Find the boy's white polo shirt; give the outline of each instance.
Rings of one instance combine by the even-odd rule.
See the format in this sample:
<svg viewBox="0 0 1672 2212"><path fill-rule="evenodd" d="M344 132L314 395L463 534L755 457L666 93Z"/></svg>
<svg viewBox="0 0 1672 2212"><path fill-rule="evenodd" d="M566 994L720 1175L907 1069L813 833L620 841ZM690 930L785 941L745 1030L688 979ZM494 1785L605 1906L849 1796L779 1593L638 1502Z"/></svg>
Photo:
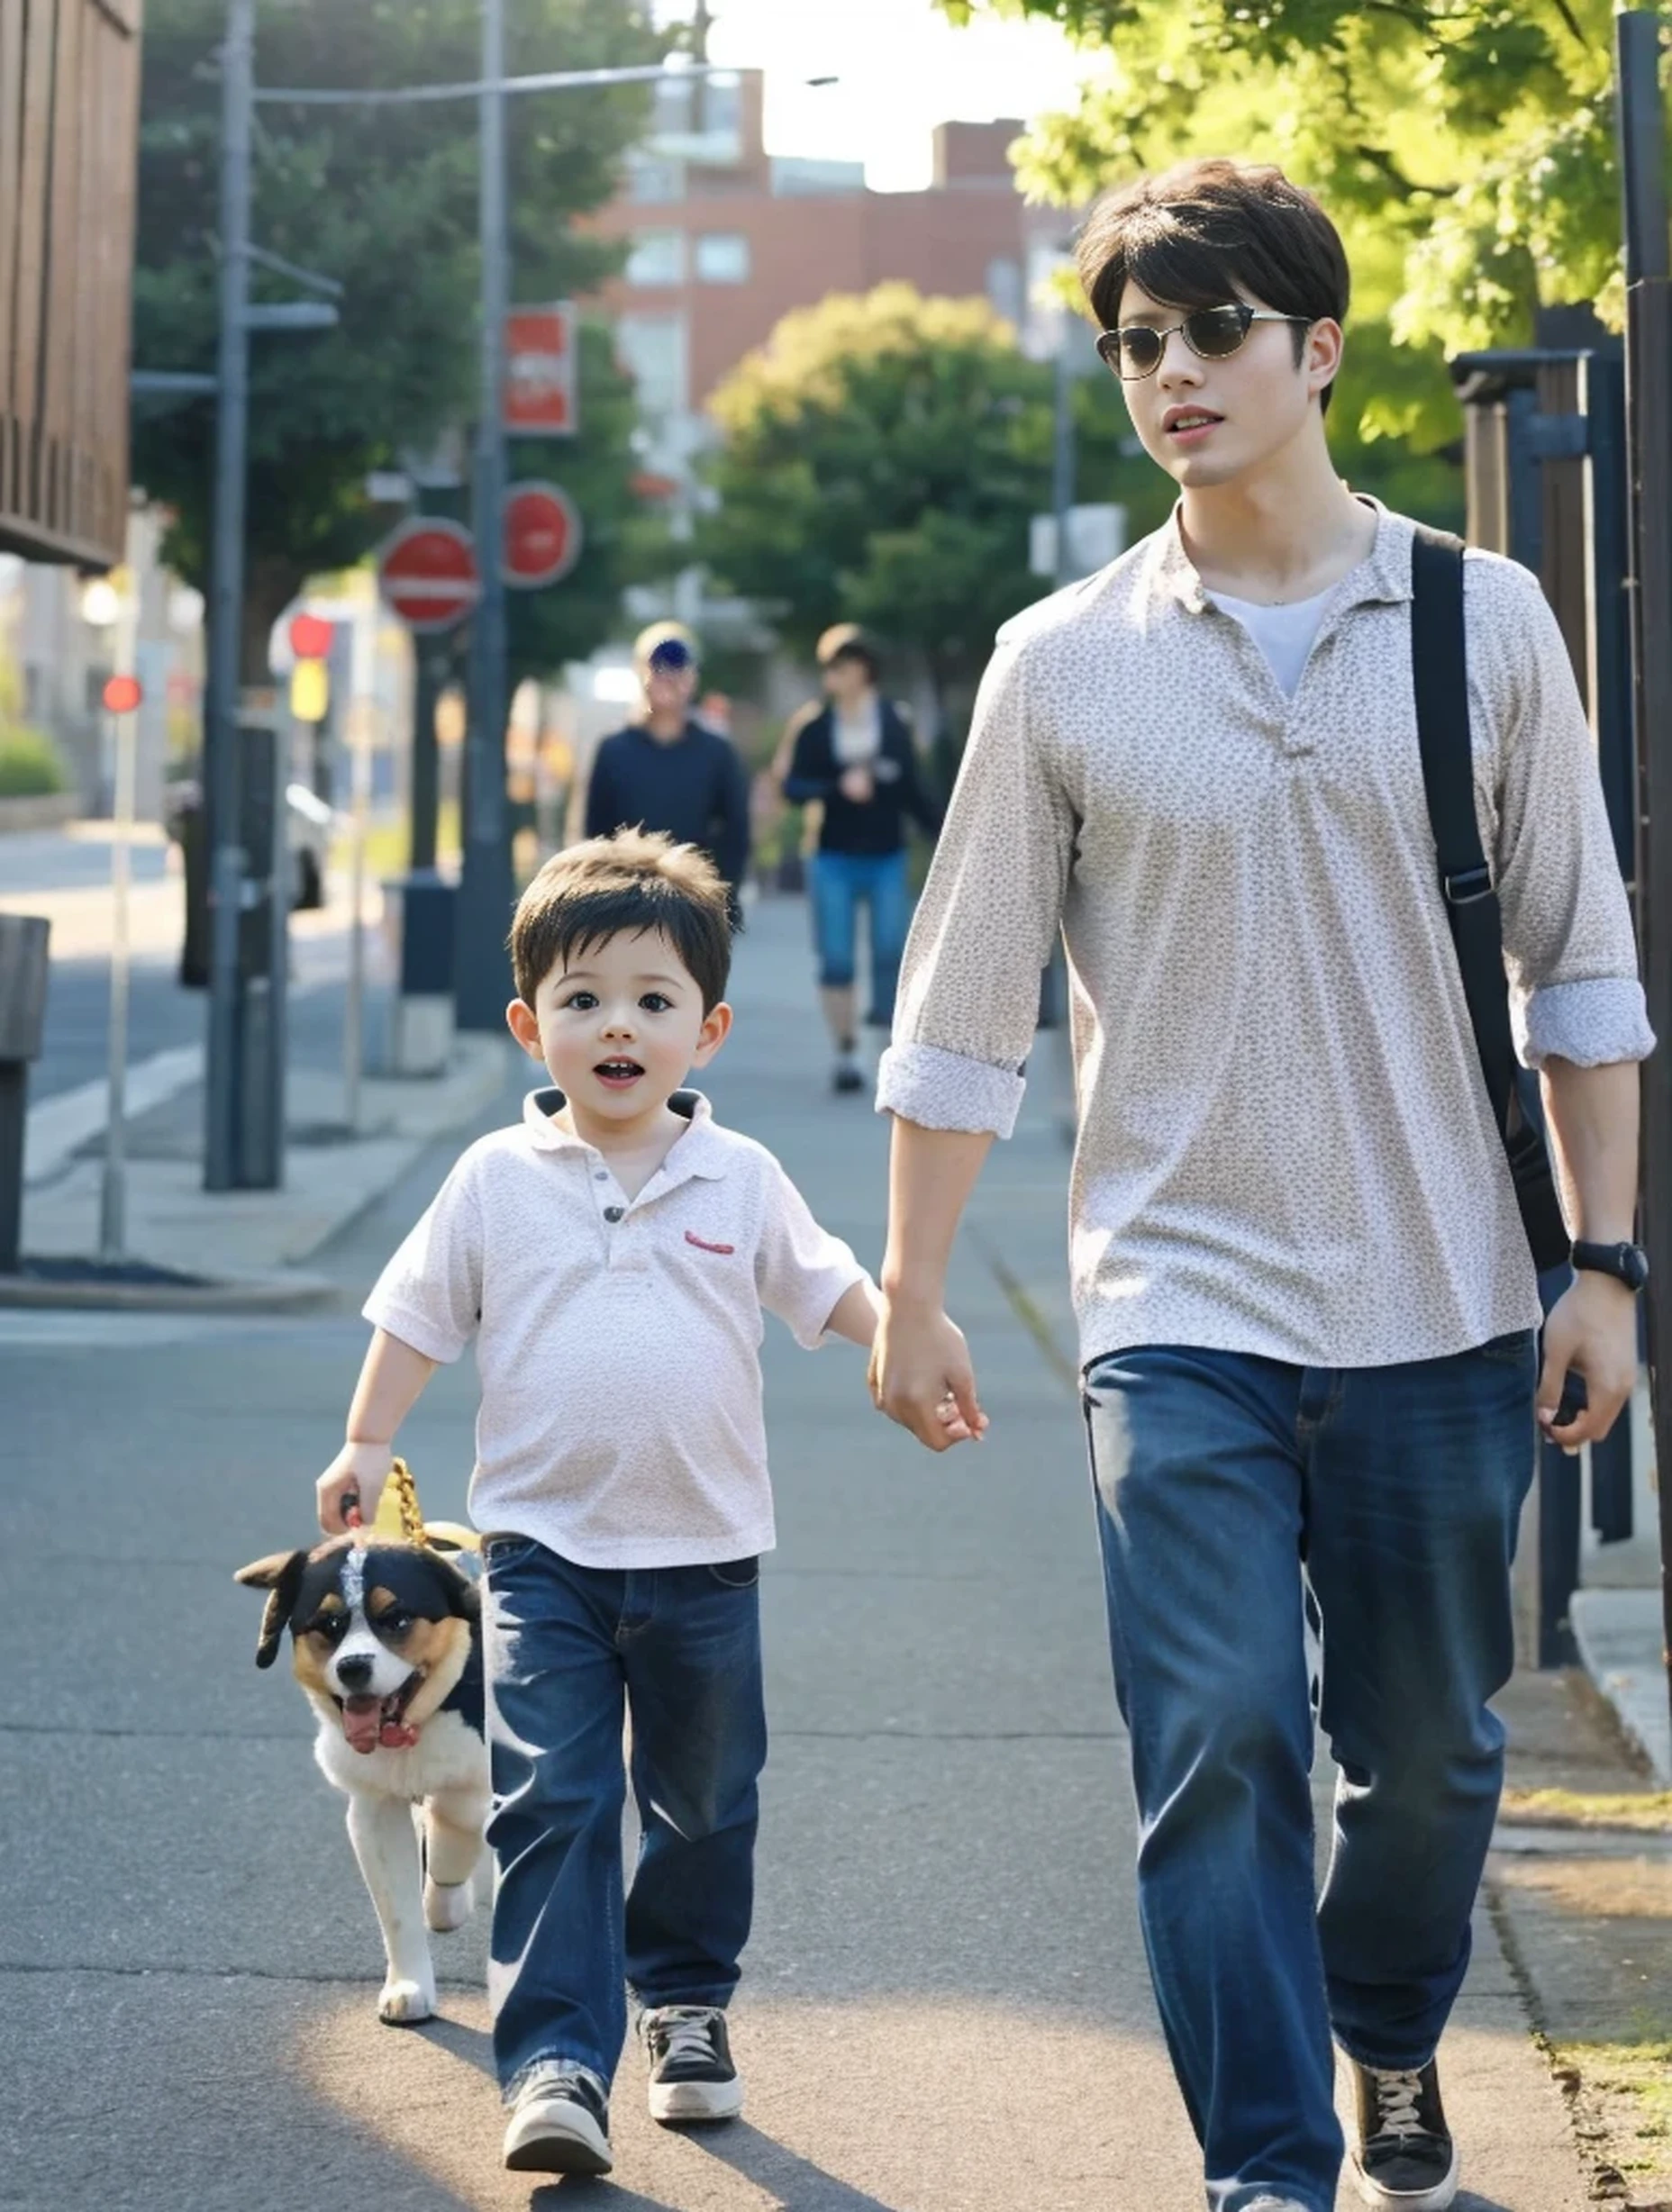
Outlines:
<svg viewBox="0 0 1672 2212"><path fill-rule="evenodd" d="M530 1094L521 1124L489 1135L468 1149L379 1278L362 1310L366 1319L436 1361L452 1362L474 1334L482 1392L468 1508L477 1528L529 1536L577 1564L614 1569L719 1563L770 1549L775 1540L759 1357L763 1309L779 1315L804 1347L816 1347L836 1303L866 1274L847 1245L822 1229L776 1158L759 1144L717 1125L702 1094L681 1091L669 1103L691 1121L655 1175L629 1201L602 1155L551 1121L563 1093L552 1088Z"/></svg>

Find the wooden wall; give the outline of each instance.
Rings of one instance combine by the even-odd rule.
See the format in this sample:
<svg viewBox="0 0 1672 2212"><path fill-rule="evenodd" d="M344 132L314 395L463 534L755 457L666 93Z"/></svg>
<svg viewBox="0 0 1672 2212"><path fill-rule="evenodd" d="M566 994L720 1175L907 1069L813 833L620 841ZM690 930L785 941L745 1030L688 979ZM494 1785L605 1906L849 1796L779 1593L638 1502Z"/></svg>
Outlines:
<svg viewBox="0 0 1672 2212"><path fill-rule="evenodd" d="M128 386L141 0L0 0L0 546L29 556L104 567L122 558L128 500Z"/></svg>

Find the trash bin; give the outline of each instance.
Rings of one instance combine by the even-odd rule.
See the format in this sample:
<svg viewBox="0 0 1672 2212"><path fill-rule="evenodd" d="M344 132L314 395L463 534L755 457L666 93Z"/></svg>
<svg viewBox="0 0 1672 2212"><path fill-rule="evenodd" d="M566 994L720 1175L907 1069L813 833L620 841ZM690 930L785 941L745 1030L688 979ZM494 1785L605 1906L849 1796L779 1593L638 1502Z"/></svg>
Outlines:
<svg viewBox="0 0 1672 2212"><path fill-rule="evenodd" d="M389 1043L390 1073L414 1075L444 1072L450 1056L454 1026L454 954L457 885L433 870L420 870L384 883L384 912L396 981Z"/></svg>

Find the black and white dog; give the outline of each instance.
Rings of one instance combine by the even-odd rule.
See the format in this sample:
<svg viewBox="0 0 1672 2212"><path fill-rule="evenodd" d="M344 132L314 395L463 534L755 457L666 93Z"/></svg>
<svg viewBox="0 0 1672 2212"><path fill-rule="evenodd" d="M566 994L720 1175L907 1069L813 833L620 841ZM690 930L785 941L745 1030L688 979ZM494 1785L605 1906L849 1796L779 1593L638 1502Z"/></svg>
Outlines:
<svg viewBox="0 0 1672 2212"><path fill-rule="evenodd" d="M473 1904L472 1876L481 1853L491 1794L485 1736L479 1594L460 1569L432 1548L359 1533L254 1562L237 1572L238 1582L269 1591L255 1657L259 1668L273 1664L286 1625L293 1635L293 1669L320 1721L314 1756L328 1780L349 1796L349 1835L380 1924L388 1963L377 2011L385 2022L419 2022L435 2011L435 1983L426 1930L455 1930L468 1917Z"/></svg>

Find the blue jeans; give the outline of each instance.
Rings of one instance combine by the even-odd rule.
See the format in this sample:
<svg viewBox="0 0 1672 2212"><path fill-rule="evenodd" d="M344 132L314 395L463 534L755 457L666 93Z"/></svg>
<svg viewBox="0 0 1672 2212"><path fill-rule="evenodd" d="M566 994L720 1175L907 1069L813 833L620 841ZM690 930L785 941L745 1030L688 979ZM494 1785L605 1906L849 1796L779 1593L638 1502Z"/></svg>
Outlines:
<svg viewBox="0 0 1672 2212"><path fill-rule="evenodd" d="M1309 1370L1252 1355L1156 1346L1093 1362L1084 1389L1119 1702L1128 1726L1140 1817L1139 1904L1151 1976L1174 2068L1204 2153L1209 2206L1231 2212L1266 2190L1331 2212L1343 2147L1332 2105L1332 2037L1362 2063L1416 2069L1431 2057L1469 1960L1469 1922L1501 1790L1503 1728L1486 1703L1513 1671L1510 1561L1534 1459L1535 1337L1527 1331L1453 1357L1377 1369ZM1303 1629L1303 1573L1322 1618L1321 1721L1340 1766L1331 1862L1321 1901L1314 1899L1310 1684Z"/></svg>
<svg viewBox="0 0 1672 2212"><path fill-rule="evenodd" d="M858 908L862 902L868 905L871 975L870 1002L866 1020L883 1028L892 1024L899 969L912 915L905 851L879 856L820 852L813 863L813 911L822 986L838 988L850 986L855 981Z"/></svg>
<svg viewBox="0 0 1672 2212"><path fill-rule="evenodd" d="M488 1975L496 2071L508 2096L529 2067L544 2058L575 2059L612 2081L626 2030L625 1981L646 2007L681 2002L724 2007L735 1987L752 1910L759 1778L767 1750L759 1621L758 1561L617 1572L580 1567L522 1537L491 1537L485 1545L485 1650L494 1806L487 1833L497 1867ZM632 1717L631 1775L643 1834L635 1871L623 1901L622 1831L626 1784L622 1752L623 1710Z"/></svg>

